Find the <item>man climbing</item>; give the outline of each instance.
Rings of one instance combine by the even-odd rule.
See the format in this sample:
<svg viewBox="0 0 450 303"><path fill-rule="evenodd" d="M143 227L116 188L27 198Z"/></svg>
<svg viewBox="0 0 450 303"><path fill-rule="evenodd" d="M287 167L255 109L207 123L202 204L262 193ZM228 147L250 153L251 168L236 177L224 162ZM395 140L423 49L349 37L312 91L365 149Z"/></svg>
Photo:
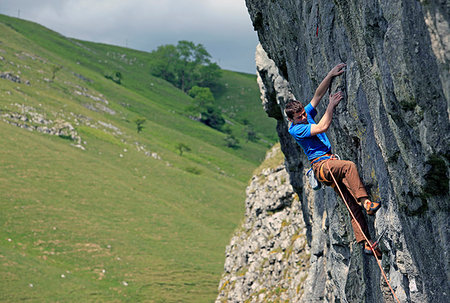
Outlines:
<svg viewBox="0 0 450 303"><path fill-rule="evenodd" d="M286 106L285 112L291 124L289 128L289 132L303 149L308 158L311 163L314 173L319 181L328 186L332 186L339 195L338 187L342 192L342 194L355 218L358 224L352 218L352 225L357 243L364 243L364 253L373 255L370 245L374 244L369 233L368 226L362 211L362 206L364 207L368 215L374 215L376 211L381 207L380 202L373 202L369 200L368 195L361 181L355 164L350 161L339 160L331 153L331 145L325 133L330 126L335 108L343 98L342 92L338 92L329 96L329 103L325 113L317 125L314 119L317 113L316 108L329 87L333 78L343 73L343 69L346 65L342 63L335 66L327 75L320 84L316 90L314 96L308 105L305 108L300 101L295 100L291 100ZM374 247L375 254L377 258L381 258L381 252L378 247ZM367 243L366 238L371 242Z"/></svg>

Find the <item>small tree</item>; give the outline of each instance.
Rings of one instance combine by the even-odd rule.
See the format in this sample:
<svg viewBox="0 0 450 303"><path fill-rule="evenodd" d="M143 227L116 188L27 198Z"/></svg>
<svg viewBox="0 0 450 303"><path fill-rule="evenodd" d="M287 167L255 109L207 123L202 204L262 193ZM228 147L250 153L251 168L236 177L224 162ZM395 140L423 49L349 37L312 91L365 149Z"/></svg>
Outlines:
<svg viewBox="0 0 450 303"><path fill-rule="evenodd" d="M220 110L214 104L215 100L213 95L211 91L208 87L204 87L194 86L189 90L188 94L194 98L194 102L193 111L200 115L200 122L201 122L215 129L220 130L225 123L225 119L223 118Z"/></svg>
<svg viewBox="0 0 450 303"><path fill-rule="evenodd" d="M54 65L52 68L52 80L51 78L52 82L53 82L56 76L56 73L60 71L63 67L62 65Z"/></svg>
<svg viewBox="0 0 450 303"><path fill-rule="evenodd" d="M176 146L176 148L178 151L180 155L181 156L182 156L184 151L191 151L190 147L183 143L178 143Z"/></svg>
<svg viewBox="0 0 450 303"><path fill-rule="evenodd" d="M146 119L142 117L138 117L140 118L136 118L134 121L137 127L137 133L139 133L143 130L144 126L143 125L146 121Z"/></svg>

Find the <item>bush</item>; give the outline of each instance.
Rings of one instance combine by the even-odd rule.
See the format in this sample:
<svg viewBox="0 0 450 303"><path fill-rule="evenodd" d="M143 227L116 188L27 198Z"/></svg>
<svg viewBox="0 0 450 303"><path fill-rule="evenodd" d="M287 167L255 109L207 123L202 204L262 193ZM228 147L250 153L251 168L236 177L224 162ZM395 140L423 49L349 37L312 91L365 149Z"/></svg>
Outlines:
<svg viewBox="0 0 450 303"><path fill-rule="evenodd" d="M146 121L146 119L142 117L138 117L140 118L136 118L134 121L136 125L137 129L137 133L139 133L143 130L144 126L143 125Z"/></svg>
<svg viewBox="0 0 450 303"><path fill-rule="evenodd" d="M229 147L235 149L240 148L239 141L234 135L230 134L223 140L225 140L227 147Z"/></svg>
<svg viewBox="0 0 450 303"><path fill-rule="evenodd" d="M121 72L117 71L110 74L106 74L105 77L106 78L111 80L116 83L120 85L121 84L122 76Z"/></svg>
<svg viewBox="0 0 450 303"><path fill-rule="evenodd" d="M181 156L182 156L184 151L191 151L190 147L183 143L178 143L176 146L176 148L178 151L180 155Z"/></svg>
<svg viewBox="0 0 450 303"><path fill-rule="evenodd" d="M220 131L222 127L225 123L225 119L222 116L220 112L217 108L211 106L207 106L205 110L202 110L201 115L200 121L206 125L210 126L212 128L216 129Z"/></svg>
<svg viewBox="0 0 450 303"><path fill-rule="evenodd" d="M187 167L185 170L190 173L197 175L199 175L203 172L201 170L195 167L189 166L191 167Z"/></svg>
<svg viewBox="0 0 450 303"><path fill-rule="evenodd" d="M245 133L247 142L249 141L253 142L257 142L259 139L257 135L257 134L253 128L250 124L247 124L245 127L244 131Z"/></svg>

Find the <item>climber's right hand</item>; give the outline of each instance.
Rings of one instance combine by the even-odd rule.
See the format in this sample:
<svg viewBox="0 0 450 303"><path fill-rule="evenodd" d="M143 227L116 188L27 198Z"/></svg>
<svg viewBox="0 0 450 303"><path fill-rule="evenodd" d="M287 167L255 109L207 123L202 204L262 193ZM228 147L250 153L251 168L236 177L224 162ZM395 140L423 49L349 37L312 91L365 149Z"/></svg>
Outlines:
<svg viewBox="0 0 450 303"><path fill-rule="evenodd" d="M336 107L340 102L343 98L343 92L341 91L339 91L334 94L330 94L329 101L330 105L333 105L331 106Z"/></svg>

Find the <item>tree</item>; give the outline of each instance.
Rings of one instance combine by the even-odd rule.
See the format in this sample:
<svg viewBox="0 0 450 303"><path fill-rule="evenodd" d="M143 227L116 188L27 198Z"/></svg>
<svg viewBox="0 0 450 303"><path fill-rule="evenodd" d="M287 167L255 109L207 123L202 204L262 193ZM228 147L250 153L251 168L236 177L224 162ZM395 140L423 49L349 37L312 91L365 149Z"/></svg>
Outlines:
<svg viewBox="0 0 450 303"><path fill-rule="evenodd" d="M143 129L144 128L143 124L145 123L146 119L142 117L138 117L140 118L136 118L134 121L137 127L137 133L140 133Z"/></svg>
<svg viewBox="0 0 450 303"><path fill-rule="evenodd" d="M215 99L210 89L206 87L201 87L195 86L187 92L189 95L194 98L194 105L191 110L200 115L200 122L201 122L215 129L220 130L225 123L225 120L222 116L220 110L216 107L214 103Z"/></svg>
<svg viewBox="0 0 450 303"><path fill-rule="evenodd" d="M190 147L183 143L178 143L176 146L176 148L178 151L180 155L181 156L182 156L184 151L191 151Z"/></svg>
<svg viewBox="0 0 450 303"><path fill-rule="evenodd" d="M56 76L56 73L60 71L63 67L62 65L56 65L52 66L52 77L51 81L53 82Z"/></svg>
<svg viewBox="0 0 450 303"><path fill-rule="evenodd" d="M194 98L195 105L199 107L205 107L205 106L214 104L215 99L210 89L206 87L193 86L188 92L188 95Z"/></svg>
<svg viewBox="0 0 450 303"><path fill-rule="evenodd" d="M156 76L164 79L170 82L185 92L189 91L194 86L213 87L218 85L218 80L221 76L221 71L219 66L215 63L211 63L211 56L206 50L202 44L196 44L190 41L182 40L176 46L170 45L159 46L156 51L152 51L151 68L151 73Z"/></svg>
<svg viewBox="0 0 450 303"><path fill-rule="evenodd" d="M176 80L176 67L180 59L176 47L173 45L164 45L158 47L157 50L152 52L151 73L156 76L164 79L173 84L175 84Z"/></svg>
<svg viewBox="0 0 450 303"><path fill-rule="evenodd" d="M219 80L221 76L221 70L219 66L215 63L211 63L207 65L203 65L199 67L199 80L197 81L197 85L204 87L214 88L218 86L219 86L218 78Z"/></svg>

